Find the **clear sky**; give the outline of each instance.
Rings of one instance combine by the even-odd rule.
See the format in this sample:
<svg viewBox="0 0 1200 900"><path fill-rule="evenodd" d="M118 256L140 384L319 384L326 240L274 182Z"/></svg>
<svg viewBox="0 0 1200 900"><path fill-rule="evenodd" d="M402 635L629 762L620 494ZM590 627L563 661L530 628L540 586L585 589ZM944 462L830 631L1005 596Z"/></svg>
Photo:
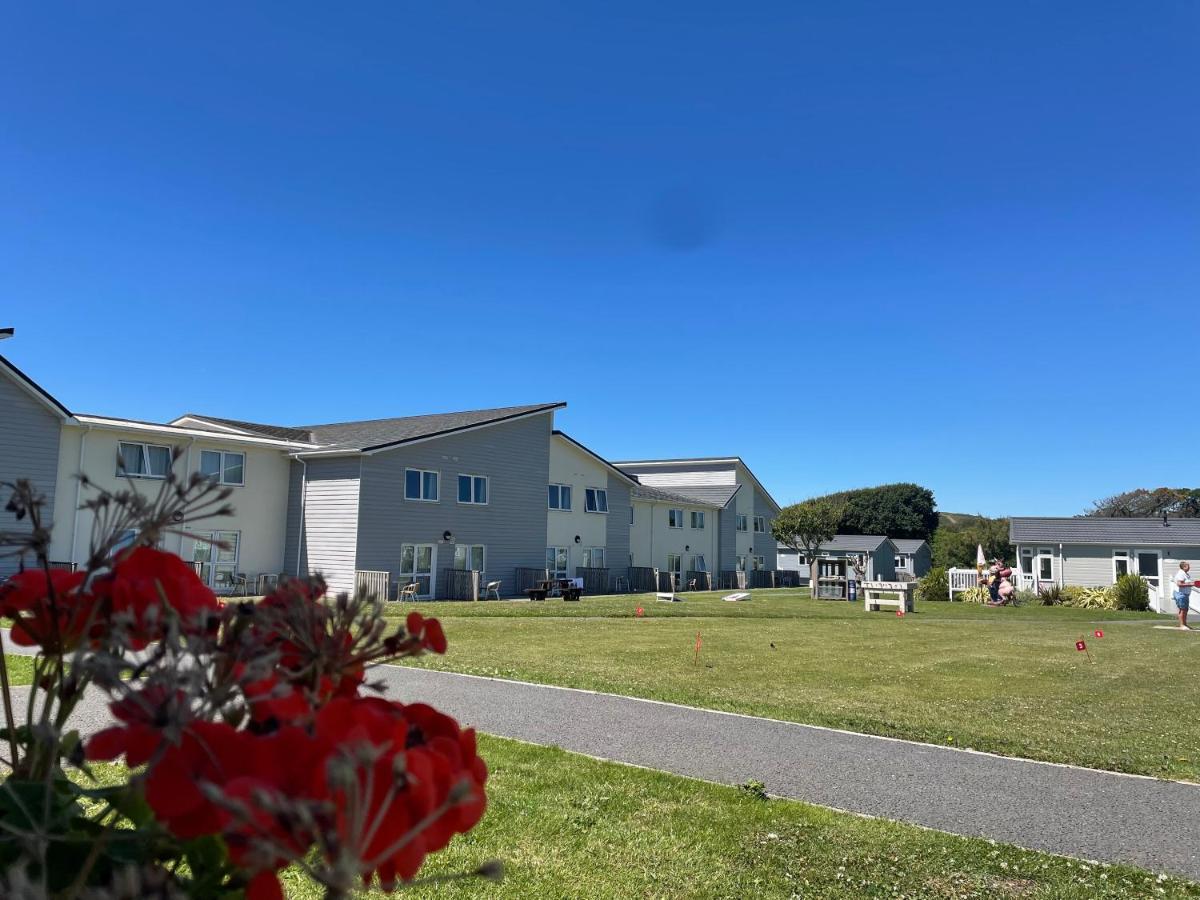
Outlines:
<svg viewBox="0 0 1200 900"><path fill-rule="evenodd" d="M932 488L942 509L993 514L1075 514L1098 496L1138 486L1200 485L1200 4L1192 2L688 3L104 3L7 5L0 35L0 323L18 330L0 349L74 410L164 420L184 411L291 424L567 400L558 425L608 458L742 455L781 503L852 486L911 479Z"/></svg>

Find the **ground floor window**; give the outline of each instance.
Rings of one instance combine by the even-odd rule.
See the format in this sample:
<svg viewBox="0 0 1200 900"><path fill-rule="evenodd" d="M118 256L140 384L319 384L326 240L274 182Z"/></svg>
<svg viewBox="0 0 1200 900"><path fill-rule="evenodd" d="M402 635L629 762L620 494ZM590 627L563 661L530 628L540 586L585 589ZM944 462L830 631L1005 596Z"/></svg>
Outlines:
<svg viewBox="0 0 1200 900"><path fill-rule="evenodd" d="M605 550L602 548L588 548L583 550L582 563L582 568L604 568L605 562Z"/></svg>
<svg viewBox="0 0 1200 900"><path fill-rule="evenodd" d="M746 571L747 556L743 555L738 555L736 558L736 570L740 572Z"/></svg>
<svg viewBox="0 0 1200 900"><path fill-rule="evenodd" d="M681 567L682 557L678 554L668 554L667 559L667 570L671 573L675 586L678 587L680 583Z"/></svg>
<svg viewBox="0 0 1200 900"><path fill-rule="evenodd" d="M455 546L454 564L453 568L460 570L472 570L481 572L485 571L485 545L471 545L459 544Z"/></svg>
<svg viewBox="0 0 1200 900"><path fill-rule="evenodd" d="M240 549L240 533L235 531L218 531L216 532L198 532L194 541L192 561L199 564L199 574L203 582L214 590L232 590L234 586L234 577L238 572Z"/></svg>
<svg viewBox="0 0 1200 900"><path fill-rule="evenodd" d="M432 597L434 583L434 546L430 544L403 544L401 548L400 583L402 587L415 582L418 586L418 597Z"/></svg>
<svg viewBox="0 0 1200 900"><path fill-rule="evenodd" d="M561 579L569 577L569 547L548 547L546 553L546 568L551 579Z"/></svg>
<svg viewBox="0 0 1200 900"><path fill-rule="evenodd" d="M765 570L765 556L753 556L753 567L755 571Z"/></svg>
<svg viewBox="0 0 1200 900"><path fill-rule="evenodd" d="M692 571L701 572L707 572L705 555L696 555L692 557Z"/></svg>
<svg viewBox="0 0 1200 900"><path fill-rule="evenodd" d="M1130 555L1128 550L1113 550L1112 556L1113 572L1113 580L1114 584L1118 578L1130 572Z"/></svg>

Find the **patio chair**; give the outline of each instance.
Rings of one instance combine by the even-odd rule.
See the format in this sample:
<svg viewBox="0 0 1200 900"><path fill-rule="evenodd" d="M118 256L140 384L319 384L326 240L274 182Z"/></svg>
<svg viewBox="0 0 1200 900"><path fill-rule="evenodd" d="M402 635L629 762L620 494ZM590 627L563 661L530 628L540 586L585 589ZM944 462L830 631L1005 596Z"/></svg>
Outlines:
<svg viewBox="0 0 1200 900"><path fill-rule="evenodd" d="M250 580L245 573L238 572L232 573L229 577L230 593L236 595L240 590L241 596L248 596L248 592Z"/></svg>
<svg viewBox="0 0 1200 900"><path fill-rule="evenodd" d="M419 585L416 581L401 587L398 592L398 600L402 601L407 600L412 600L414 601L418 599Z"/></svg>
<svg viewBox="0 0 1200 900"><path fill-rule="evenodd" d="M621 593L629 591L629 584L627 576L616 576L613 588L614 593Z"/></svg>
<svg viewBox="0 0 1200 900"><path fill-rule="evenodd" d="M488 599L488 594L493 594L496 600L500 600L500 587L502 582L498 580L486 582L484 593L484 599Z"/></svg>

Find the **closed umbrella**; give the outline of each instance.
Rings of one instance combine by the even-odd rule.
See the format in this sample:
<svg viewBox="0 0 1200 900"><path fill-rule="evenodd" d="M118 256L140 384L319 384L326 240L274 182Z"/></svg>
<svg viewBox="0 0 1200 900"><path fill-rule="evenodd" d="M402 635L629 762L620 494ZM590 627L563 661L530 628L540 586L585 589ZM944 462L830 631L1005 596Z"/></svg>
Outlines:
<svg viewBox="0 0 1200 900"><path fill-rule="evenodd" d="M978 572L982 572L987 565L987 560L981 544L977 544L977 559L976 563Z"/></svg>

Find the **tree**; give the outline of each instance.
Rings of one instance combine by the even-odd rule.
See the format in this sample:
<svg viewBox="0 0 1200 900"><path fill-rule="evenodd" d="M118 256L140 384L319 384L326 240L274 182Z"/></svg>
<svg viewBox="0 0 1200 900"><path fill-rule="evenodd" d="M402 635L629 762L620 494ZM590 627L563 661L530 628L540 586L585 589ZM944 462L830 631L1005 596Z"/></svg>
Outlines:
<svg viewBox="0 0 1200 900"><path fill-rule="evenodd" d="M939 522L932 491L914 483L898 483L839 492L819 499L826 499L842 507L843 512L836 533L881 535L896 538L930 539Z"/></svg>
<svg viewBox="0 0 1200 900"><path fill-rule="evenodd" d="M968 519L962 524L957 526L943 525L938 528L931 543L933 566L938 567L972 567L976 564L977 548L981 544L987 559L999 558L1013 562L1015 551L1010 542L1008 518L992 519L981 516Z"/></svg>
<svg viewBox="0 0 1200 900"><path fill-rule="evenodd" d="M1098 500L1083 515L1097 517L1158 517L1164 515L1185 518L1200 518L1200 489L1160 487L1152 490L1138 488Z"/></svg>
<svg viewBox="0 0 1200 900"><path fill-rule="evenodd" d="M831 540L838 532L838 526L843 514L843 507L828 498L815 498L785 507L771 524L772 534L776 540L795 552L802 555L809 566L814 564L822 544Z"/></svg>

